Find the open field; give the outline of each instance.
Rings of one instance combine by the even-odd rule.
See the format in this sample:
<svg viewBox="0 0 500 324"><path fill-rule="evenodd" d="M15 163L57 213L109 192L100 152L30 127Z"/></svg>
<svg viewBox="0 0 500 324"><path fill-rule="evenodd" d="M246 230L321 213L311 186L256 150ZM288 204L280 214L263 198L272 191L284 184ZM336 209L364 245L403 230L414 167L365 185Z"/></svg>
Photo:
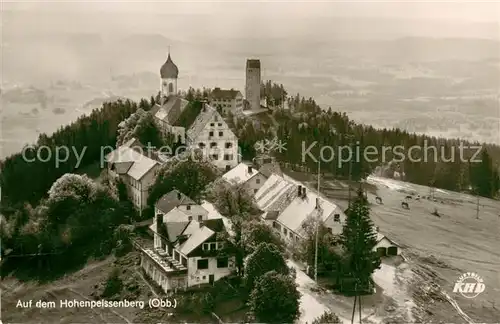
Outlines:
<svg viewBox="0 0 500 324"><path fill-rule="evenodd" d="M489 323L496 323L500 317L500 251L498 247L500 236L500 202L495 200L480 198L479 205L479 219L476 219L476 197L465 194L440 190L435 191L436 202L427 199L415 200L408 200L410 210L401 209L401 202L411 193L422 196L429 195L430 188L390 179L369 176L368 183L377 187L376 193L384 200L382 205L376 204L373 192L369 189L368 198L372 205L371 217L382 233L403 247L403 253L407 258L413 272L418 275L414 278L414 294L419 295L423 285L438 284L441 290L457 301L458 305L474 322ZM486 290L474 299L466 299L459 294L452 292L455 281L465 272L475 272L484 279ZM454 322L466 322L463 318L450 311L450 307L440 307L436 304L421 301L421 305L433 320L438 319ZM348 187L339 181L327 180L322 183L337 190L324 191L324 195L334 199L345 199L347 190L342 191L341 187ZM310 175L309 185L315 188L316 180L315 175ZM336 200L342 207L347 208L347 200ZM434 209L438 211L441 217L432 216Z"/></svg>

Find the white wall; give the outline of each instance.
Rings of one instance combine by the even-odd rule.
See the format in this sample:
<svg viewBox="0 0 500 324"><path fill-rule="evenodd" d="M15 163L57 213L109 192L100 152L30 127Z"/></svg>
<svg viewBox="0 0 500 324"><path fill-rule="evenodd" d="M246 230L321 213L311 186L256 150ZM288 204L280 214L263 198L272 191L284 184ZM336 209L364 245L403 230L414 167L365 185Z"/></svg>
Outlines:
<svg viewBox="0 0 500 324"><path fill-rule="evenodd" d="M245 183L245 186L251 196L254 196L257 191L262 187L264 183L267 179L263 174L259 173L258 174L254 176Z"/></svg>
<svg viewBox="0 0 500 324"><path fill-rule="evenodd" d="M260 109L260 93L261 75L261 71L257 67L252 69L246 69L246 78L245 97L249 102L252 110L256 110Z"/></svg>
<svg viewBox="0 0 500 324"><path fill-rule="evenodd" d="M376 252L377 248L384 247L384 248L395 247L395 245L390 242L385 236L380 242L378 242L374 249ZM400 249L398 246L397 251L397 255L401 254L400 253Z"/></svg>
<svg viewBox="0 0 500 324"><path fill-rule="evenodd" d="M188 259L188 286L192 286L200 284L209 283L209 275L214 275L214 280L216 281L228 275L235 269L234 264L234 257L230 257L228 262L228 266L234 265L232 267L224 268L217 268L217 258L213 257L209 258L197 257L193 257ZM197 269L197 261L200 259L209 259L208 265L208 269L204 269L200 270ZM196 279L199 277L199 280ZM205 279L202 278L205 277Z"/></svg>
<svg viewBox="0 0 500 324"><path fill-rule="evenodd" d="M220 169L225 169L227 165L232 168L236 166L239 162L238 151L238 140L237 138L225 122L220 115L216 114L217 118L214 118L206 124L205 128L201 131L197 138L191 143L192 147L199 148L199 143L204 143L205 147L203 150L204 154L211 156L214 154L218 154L218 159L212 162ZM224 160L224 154L228 154L232 155L232 160ZM209 144L213 142L217 143L217 147L211 149ZM232 144L231 148L225 148L225 143L230 143ZM212 130L213 136L209 137ZM222 136L219 136L219 132L222 132Z"/></svg>

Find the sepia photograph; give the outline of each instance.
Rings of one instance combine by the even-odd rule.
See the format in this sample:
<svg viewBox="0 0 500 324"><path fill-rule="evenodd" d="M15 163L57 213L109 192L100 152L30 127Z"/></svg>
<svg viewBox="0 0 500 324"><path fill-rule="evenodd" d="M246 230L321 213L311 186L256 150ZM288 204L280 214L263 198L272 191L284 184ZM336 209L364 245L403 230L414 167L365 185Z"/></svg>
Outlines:
<svg viewBox="0 0 500 324"><path fill-rule="evenodd" d="M169 324L173 323L364 324L492 324L500 322L500 1L241 0L154 0L0 0L0 324Z"/></svg>

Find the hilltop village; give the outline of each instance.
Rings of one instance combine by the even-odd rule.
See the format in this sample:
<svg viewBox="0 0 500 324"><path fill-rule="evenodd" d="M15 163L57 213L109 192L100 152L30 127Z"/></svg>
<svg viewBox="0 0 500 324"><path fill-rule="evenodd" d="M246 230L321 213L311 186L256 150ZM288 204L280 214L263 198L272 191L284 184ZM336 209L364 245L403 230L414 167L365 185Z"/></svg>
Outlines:
<svg viewBox="0 0 500 324"><path fill-rule="evenodd" d="M237 89L184 89L178 84L180 71L169 54L160 69L158 94L137 104L126 100L108 103L51 136L41 135L36 145L53 147L61 143L87 150L83 161L69 159L58 167L40 161L26 162L20 153L8 158L3 165L2 184L7 183L2 198L2 242L7 248L1 251L2 270L17 282L3 284L5 305L16 309L8 319L15 322L30 315L16 304L25 292L17 276L60 275L42 291L27 286L43 300L57 300L77 296L84 299L135 300L159 297L178 301L178 309L106 310L98 312L104 322L168 322L250 322L347 323L358 295L367 300L358 316L381 324L381 317L392 318L394 322L419 322L461 314L454 300L439 290L437 275L425 265L431 263L445 267L441 261L412 254L411 246L422 245L419 239L403 239L417 235L413 227L404 232L400 228L423 226L431 233L437 229L435 222L444 221L462 201L427 196L415 190L398 189L399 193L371 189L367 180L370 166L356 161L332 170L328 163L300 163L299 150L301 141L321 138L328 144L346 143L344 136L350 132L375 145L390 139L395 144L404 134L408 141L416 140L411 135L352 124L345 114L323 110L310 98L288 97L283 87L261 79L262 66L259 59L248 59L245 66L246 82L244 93ZM273 141L285 138L295 150L261 152L253 144ZM414 170L389 165L387 173L399 174L405 181L421 175ZM84 322L96 314L67 314L75 322ZM357 277L358 259L363 260L364 278ZM68 288L73 278L84 294ZM449 184L448 172L442 174L441 187ZM357 251L358 241L364 242L362 252ZM79 269L75 274L67 274L73 266ZM59 319L62 311L50 313ZM377 226L370 220L377 217Z"/></svg>
<svg viewBox="0 0 500 324"><path fill-rule="evenodd" d="M243 161L238 149L238 139L229 124L235 125L231 119L267 112L266 104L261 99L261 62L255 59L247 59L245 98L239 90L215 88L207 99L202 101L198 114L189 125L180 126L179 119L190 108L189 101L178 94L178 80L179 70L169 54L167 60L160 70L161 85L159 102L148 113L153 115L155 122L162 135L173 134L175 139L191 150L200 149L204 158L223 173L221 179L230 184L243 188L261 211L260 221L273 229L286 244L293 245L305 238L305 223L311 219L318 219L331 234L339 235L347 217L341 207L307 186L282 173L279 164L270 156L260 156L252 161ZM215 282L237 270L234 254L219 258L215 252L224 249L227 243L221 233L232 233L230 220L220 214L216 207L207 201L198 202L178 190L172 190L159 198L155 204L154 218L149 220L149 230L153 239L150 247L141 247L141 265L148 276L166 292ZM131 138L105 157L107 169L111 177L120 177L126 185L129 198L140 213L147 207L149 189L155 182L155 175L161 167L175 157L158 154L149 155L138 153L145 144ZM374 248L381 256L401 254L398 245L377 231L377 243Z"/></svg>

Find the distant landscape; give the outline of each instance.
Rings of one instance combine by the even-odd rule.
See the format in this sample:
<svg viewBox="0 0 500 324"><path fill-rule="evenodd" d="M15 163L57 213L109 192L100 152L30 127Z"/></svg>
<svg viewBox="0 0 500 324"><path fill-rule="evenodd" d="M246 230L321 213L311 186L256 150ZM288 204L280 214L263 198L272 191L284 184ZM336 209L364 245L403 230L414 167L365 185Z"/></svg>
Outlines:
<svg viewBox="0 0 500 324"><path fill-rule="evenodd" d="M297 93L315 99L322 107L345 112L356 121L386 128L399 127L413 132L492 143L500 143L499 77L500 67L500 41L493 38L495 26L479 25L464 34L467 38L460 38L460 32L451 33L452 28L442 28L442 33L429 36L429 28L408 28L400 33L394 31L400 22L363 20L353 29L353 22L341 18L331 21L319 19L313 24L307 21L291 35L265 21L252 36L248 30L237 35L213 26L204 30L183 28L182 16L155 16L142 26L122 28L118 21L104 29L105 18L97 15L90 26L83 16L45 15L37 18L41 28L18 28L24 22L34 18L30 12L5 12L3 18L1 106L2 110L2 127L1 158L14 153L27 143L34 142L39 133L49 133L100 106L102 102L122 97L138 100L156 93L159 85L159 67L165 61L169 45L174 60L180 69L179 89L210 87L236 88L244 92L244 64L247 57L259 57L263 66L263 78L282 83L292 96ZM375 34L369 32L373 23L380 27ZM61 28L70 18L73 22L66 28ZM334 32L326 32L326 26L335 27ZM206 22L208 17L201 15L198 19Z"/></svg>

